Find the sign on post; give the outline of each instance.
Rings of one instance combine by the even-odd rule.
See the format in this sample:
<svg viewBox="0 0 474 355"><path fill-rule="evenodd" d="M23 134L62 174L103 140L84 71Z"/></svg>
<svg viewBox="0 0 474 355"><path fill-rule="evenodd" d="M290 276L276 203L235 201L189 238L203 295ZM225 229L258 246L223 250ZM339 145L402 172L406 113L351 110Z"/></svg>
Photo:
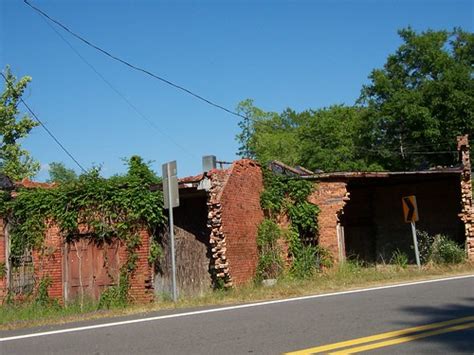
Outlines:
<svg viewBox="0 0 474 355"><path fill-rule="evenodd" d="M416 200L416 196L412 195L410 196L406 196L402 198L402 202L405 221L407 223L415 222L419 220L418 216L418 212Z"/></svg>
<svg viewBox="0 0 474 355"><path fill-rule="evenodd" d="M416 196L412 195L408 196L404 196L402 199L402 205L405 222L411 224L411 228L413 239L415 254L416 260L418 267L421 267L419 252L416 231L416 227L415 222L419 220L417 204L416 200Z"/></svg>
<svg viewBox="0 0 474 355"><path fill-rule="evenodd" d="M169 229L171 252L172 278L172 291L173 301L176 302L177 300L176 273L175 256L174 224L173 215L173 208L179 206L179 197L177 173L177 164L175 160L162 165L164 208L169 209Z"/></svg>
<svg viewBox="0 0 474 355"><path fill-rule="evenodd" d="M178 207L179 205L178 179L177 176L177 165L176 161L171 161L173 162L166 163L162 165L163 190L164 202L164 208L169 209L171 204L171 208Z"/></svg>

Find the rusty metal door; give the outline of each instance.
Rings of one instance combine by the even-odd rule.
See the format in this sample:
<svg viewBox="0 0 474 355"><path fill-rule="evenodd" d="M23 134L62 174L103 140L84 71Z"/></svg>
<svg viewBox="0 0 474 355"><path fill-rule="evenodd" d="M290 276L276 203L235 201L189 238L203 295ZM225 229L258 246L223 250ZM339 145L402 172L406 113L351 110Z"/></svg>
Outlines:
<svg viewBox="0 0 474 355"><path fill-rule="evenodd" d="M119 244L117 242L110 244L103 244L99 245L90 239L82 238L82 239L68 243L67 249L66 268L66 300L70 301L75 299L82 298L93 300L98 300L104 289L117 284L119 277L119 268L120 270L118 251Z"/></svg>

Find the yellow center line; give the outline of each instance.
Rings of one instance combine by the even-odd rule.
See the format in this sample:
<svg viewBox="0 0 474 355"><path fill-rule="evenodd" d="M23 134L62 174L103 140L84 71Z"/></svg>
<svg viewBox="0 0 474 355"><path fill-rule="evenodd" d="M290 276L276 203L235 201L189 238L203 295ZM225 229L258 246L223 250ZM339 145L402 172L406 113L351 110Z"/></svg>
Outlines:
<svg viewBox="0 0 474 355"><path fill-rule="evenodd" d="M421 333L413 335L397 338L390 340L361 346L335 352L330 353L331 355L352 354L361 352L380 348L403 343L412 341L423 338L456 331L465 330L470 328L474 328L474 323L468 323L449 327Z"/></svg>
<svg viewBox="0 0 474 355"><path fill-rule="evenodd" d="M287 355L301 355L314 354L320 352L325 352L330 350L334 350L346 347L363 344L371 342L395 337L404 336L413 333L430 330L452 325L469 322L474 320L474 316L465 317L421 326L418 326L400 330L382 333L366 337L354 339L321 346L309 348L287 353Z"/></svg>

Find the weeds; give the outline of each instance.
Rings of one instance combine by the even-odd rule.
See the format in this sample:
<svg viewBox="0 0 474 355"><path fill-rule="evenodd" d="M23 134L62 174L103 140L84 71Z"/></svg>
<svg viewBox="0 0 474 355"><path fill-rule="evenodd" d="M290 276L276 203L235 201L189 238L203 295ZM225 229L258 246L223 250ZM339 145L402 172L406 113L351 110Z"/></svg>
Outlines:
<svg viewBox="0 0 474 355"><path fill-rule="evenodd" d="M408 266L408 258L407 254L398 249L396 250L395 250L391 258L390 263L391 264L395 265L403 269L406 269Z"/></svg>

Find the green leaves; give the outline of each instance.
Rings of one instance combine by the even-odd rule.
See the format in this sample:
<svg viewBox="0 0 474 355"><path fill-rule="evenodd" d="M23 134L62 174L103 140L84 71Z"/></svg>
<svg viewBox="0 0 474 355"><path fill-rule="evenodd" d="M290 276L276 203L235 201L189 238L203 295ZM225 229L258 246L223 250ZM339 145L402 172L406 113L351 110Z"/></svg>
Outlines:
<svg viewBox="0 0 474 355"><path fill-rule="evenodd" d="M367 148L375 152L371 157L386 169L393 170L417 169L435 165L453 165L453 156L442 152L455 150L455 139L458 134L474 134L474 80L473 76L474 50L474 35L459 29L452 31L428 31L417 33L409 27L398 32L403 42L396 52L388 57L383 69L375 69L369 77L371 83L363 88L359 102L367 108L367 124L362 136ZM386 154L387 150L393 153Z"/></svg>
<svg viewBox="0 0 474 355"><path fill-rule="evenodd" d="M116 237L125 241L130 251L138 247L140 241L136 234L143 227L153 232L165 219L162 210L162 192L149 190L150 182L159 180L152 171L139 159L135 158L133 162L129 164L129 172L124 176L115 176L109 179L102 178L95 169L82 175L77 179L73 179L50 189L43 189L39 188L19 190L14 200L4 198L2 204L4 212L8 214L11 221L12 251L13 255L22 255L25 248L40 246L44 238L46 222L53 221L58 224L62 234L66 239L76 238L82 233L81 228L88 228L87 233L100 242L106 241Z"/></svg>
<svg viewBox="0 0 474 355"><path fill-rule="evenodd" d="M4 90L0 97L0 171L14 180L20 180L26 177L31 177L35 175L39 169L39 163L34 160L26 150L22 149L18 141L27 136L32 129L39 124L26 116L18 118L20 114L18 107L23 93L32 78L26 76L17 81L15 77L11 74L10 68L6 66L5 73L6 80Z"/></svg>

